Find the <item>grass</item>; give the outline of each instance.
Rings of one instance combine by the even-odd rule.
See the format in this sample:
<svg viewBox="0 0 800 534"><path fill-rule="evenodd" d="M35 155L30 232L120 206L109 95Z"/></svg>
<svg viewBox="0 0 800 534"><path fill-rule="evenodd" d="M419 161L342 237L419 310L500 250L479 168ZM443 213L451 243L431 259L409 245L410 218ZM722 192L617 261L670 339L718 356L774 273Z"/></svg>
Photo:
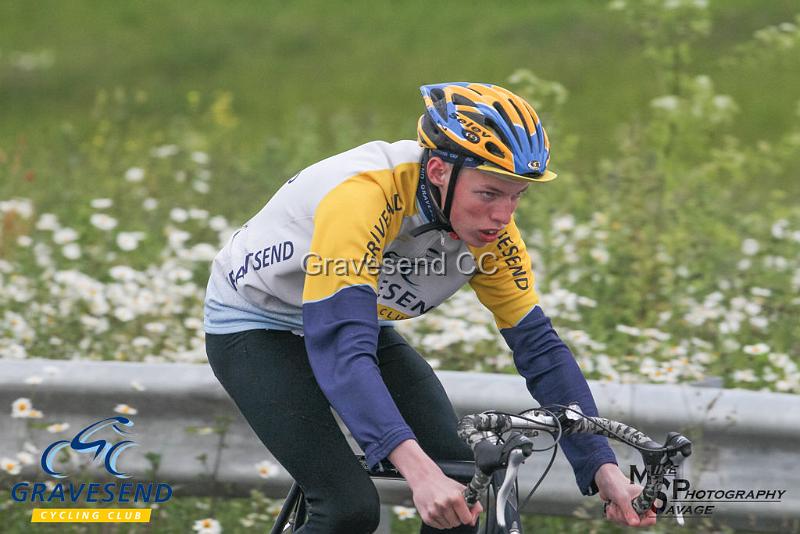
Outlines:
<svg viewBox="0 0 800 534"><path fill-rule="evenodd" d="M560 81L570 92L569 104L555 117L545 109L548 119L582 138L576 166L608 153L608 134L658 94L652 65L641 57L639 40L603 2L586 0L572 1L505 2L502 9L466 9L462 3L447 0L432 7L418 0L390 3L300 1L291 3L242 1L221 6L215 1L110 3L99 1L62 2L50 0L34 3L11 0L0 5L0 37L0 97L4 117L0 125L0 146L7 146L23 136L33 142L49 140L47 134L66 120L77 125L86 121L97 89L117 87L146 90L152 101L147 113L157 116L182 105L189 90L232 92L242 123L235 140L256 154L265 148L265 139L303 126L302 109L326 118L335 113L349 114L361 126L361 141L376 137L404 139L413 135L414 118L422 111L417 86L436 81L469 79L503 82L514 69L526 66L542 78ZM756 65L745 71L723 68L718 61L731 51L731 45L761 27L792 19L797 7L789 0L765 2L731 0L712 4L712 16L719 22L699 49L695 70L714 76L721 90L741 100L740 130L752 131L753 139L772 138L789 125L786 111L800 91L800 58L789 55L779 64ZM45 70L28 72L2 65L15 51L52 51L53 66ZM336 128L328 123L323 150L335 146ZM765 89L770 89L771 99L761 98Z"/></svg>

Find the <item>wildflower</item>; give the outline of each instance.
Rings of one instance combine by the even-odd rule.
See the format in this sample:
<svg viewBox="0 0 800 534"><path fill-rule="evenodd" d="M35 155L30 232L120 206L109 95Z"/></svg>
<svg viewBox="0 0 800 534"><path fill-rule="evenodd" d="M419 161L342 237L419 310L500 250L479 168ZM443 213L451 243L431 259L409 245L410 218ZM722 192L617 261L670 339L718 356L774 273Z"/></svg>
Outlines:
<svg viewBox="0 0 800 534"><path fill-rule="evenodd" d="M141 168L137 167L133 167L128 169L125 173L125 180L132 183L140 182L144 179L145 171Z"/></svg>
<svg viewBox="0 0 800 534"><path fill-rule="evenodd" d="M749 256L753 256L759 251L760 247L759 243L754 239L748 238L742 241L741 249L742 253Z"/></svg>
<svg viewBox="0 0 800 534"><path fill-rule="evenodd" d="M212 518L206 518L194 522L193 529L200 534L220 534L222 530L220 523L216 520Z"/></svg>
<svg viewBox="0 0 800 534"><path fill-rule="evenodd" d="M8 213L13 212L26 219L30 218L33 212L33 206L30 200L26 199L11 199L13 200L0 201L0 213Z"/></svg>
<svg viewBox="0 0 800 534"><path fill-rule="evenodd" d="M135 348L139 349L144 348L148 348L153 346L153 342L149 338L142 336L137 336L131 340L131 345Z"/></svg>
<svg viewBox="0 0 800 534"><path fill-rule="evenodd" d="M36 224L36 228L40 230L46 230L53 231L57 230L60 226L56 215L49 213L43 213L39 218Z"/></svg>
<svg viewBox="0 0 800 534"><path fill-rule="evenodd" d="M90 204L92 208L97 209L106 209L112 207L113 203L112 199L106 198L98 198L91 200Z"/></svg>
<svg viewBox="0 0 800 534"><path fill-rule="evenodd" d="M188 212L184 209L180 208L173 208L170 212L170 218L174 221L180 223L184 222L188 220L189 216Z"/></svg>
<svg viewBox="0 0 800 534"><path fill-rule="evenodd" d="M157 322L149 322L144 325L144 329L148 332L158 334L166 332L167 328L163 323Z"/></svg>
<svg viewBox="0 0 800 534"><path fill-rule="evenodd" d="M138 247L139 243L146 235L142 232L121 232L117 235L116 240L117 246L124 251L130 251L134 250Z"/></svg>
<svg viewBox="0 0 800 534"><path fill-rule="evenodd" d="M64 422L62 423L56 423L46 426L46 430L51 433L58 433L66 431L70 427L69 423Z"/></svg>
<svg viewBox="0 0 800 534"><path fill-rule="evenodd" d="M603 248L599 247L594 247L590 252L590 256L596 261L601 264L607 264L609 260L609 254L607 250Z"/></svg>
<svg viewBox="0 0 800 534"><path fill-rule="evenodd" d="M642 331L638 328L620 324L616 326L616 331L632 336L640 336Z"/></svg>
<svg viewBox="0 0 800 534"><path fill-rule="evenodd" d="M206 194L210 191L210 187L208 183L200 180L197 180L192 183L192 188L197 192L202 194Z"/></svg>
<svg viewBox="0 0 800 534"><path fill-rule="evenodd" d="M21 464L17 461L9 458L5 458L0 459L0 467L4 471L11 475L16 475L20 473L21 469Z"/></svg>
<svg viewBox="0 0 800 534"><path fill-rule="evenodd" d="M217 216L211 217L208 221L208 226L213 230L219 232L228 229L228 222L224 216Z"/></svg>
<svg viewBox="0 0 800 534"><path fill-rule="evenodd" d="M772 293L770 289L767 289L758 287L755 287L751 288L751 293L756 296L765 297L770 297Z"/></svg>
<svg viewBox="0 0 800 534"><path fill-rule="evenodd" d="M74 241L78 238L78 234L75 230L71 228L66 227L58 229L53 232L53 241L57 244L61 245L69 243Z"/></svg>
<svg viewBox="0 0 800 534"><path fill-rule="evenodd" d="M27 377L24 381L25 384L34 385L38 385L44 382L42 377L37 375L32 375L34 376Z"/></svg>
<svg viewBox="0 0 800 534"><path fill-rule="evenodd" d="M770 351L770 347L763 343L758 343L754 345L748 345L744 346L742 350L747 353L753 355L759 355L767 353Z"/></svg>
<svg viewBox="0 0 800 534"><path fill-rule="evenodd" d="M106 214L102 213L95 213L90 218L90 223L94 226L101 230L109 231L116 227L118 223L116 219Z"/></svg>
<svg viewBox="0 0 800 534"><path fill-rule="evenodd" d="M771 228L771 234L774 238L779 239L783 239L786 235L786 231L789 225L789 221L785 219L780 219L774 223Z"/></svg>
<svg viewBox="0 0 800 534"><path fill-rule="evenodd" d="M200 165L206 165L209 161L209 157L207 153L199 151L195 151L191 153L190 158L196 163Z"/></svg>
<svg viewBox="0 0 800 534"><path fill-rule="evenodd" d="M82 254L81 249L79 245L75 243L69 243L62 248L62 255L66 258L72 260L76 260L80 258Z"/></svg>
<svg viewBox="0 0 800 534"><path fill-rule="evenodd" d="M183 322L184 326L188 329L198 330L203 328L203 321L196 317L186 317Z"/></svg>
<svg viewBox="0 0 800 534"><path fill-rule="evenodd" d="M30 399L26 398L17 398L12 404L12 417L17 418L28 418L32 409L32 405Z"/></svg>
<svg viewBox="0 0 800 534"><path fill-rule="evenodd" d="M26 235L21 235L17 237L17 241L16 241L18 246L26 248L30 247L32 245L33 241L31 237Z"/></svg>
<svg viewBox="0 0 800 534"><path fill-rule="evenodd" d="M22 465L30 465L34 464L35 460L34 456L30 452L26 451L21 451L16 454L17 458Z"/></svg>
<svg viewBox="0 0 800 534"><path fill-rule="evenodd" d="M188 259L195 261L212 261L215 257L218 251L216 247L207 243L200 243L195 245L189 250Z"/></svg>
<svg viewBox="0 0 800 534"><path fill-rule="evenodd" d="M152 211L156 209L158 205L158 200L157 200L153 198L147 198L143 201L142 206L146 211Z"/></svg>
<svg viewBox="0 0 800 534"><path fill-rule="evenodd" d="M135 318L135 313L130 309L126 307L119 307L114 310L113 314L115 318L122 322L127 322Z"/></svg>
<svg viewBox="0 0 800 534"><path fill-rule="evenodd" d="M137 276L137 271L130 267L125 265L117 265L112 267L109 271L110 276L114 279L120 281L125 282L134 281Z"/></svg>
<svg viewBox="0 0 800 534"><path fill-rule="evenodd" d="M196 208L191 208L188 213L190 218L198 220L204 220L208 219L209 214L207 210L200 209Z"/></svg>
<svg viewBox="0 0 800 534"><path fill-rule="evenodd" d="M573 216L569 214L565 214L567 215L559 216L553 219L552 226L555 230L562 233L571 230L575 227L575 220Z"/></svg>
<svg viewBox="0 0 800 534"><path fill-rule="evenodd" d="M673 95L667 95L651 100L650 104L653 108L662 110L667 111L673 111L677 109L679 105L680 101L678 97Z"/></svg>
<svg viewBox="0 0 800 534"><path fill-rule="evenodd" d="M254 465L257 470L260 477L265 479L273 477L277 475L279 471L279 468L277 464L268 460L265 460Z"/></svg>
<svg viewBox="0 0 800 534"><path fill-rule="evenodd" d="M134 381L136 380L130 382L132 388L137 391L145 391L146 387L138 381Z"/></svg>
<svg viewBox="0 0 800 534"><path fill-rule="evenodd" d="M162 145L151 150L151 156L162 159L176 155L179 151L179 147L175 145Z"/></svg>
<svg viewBox="0 0 800 534"><path fill-rule="evenodd" d="M416 516L416 509L408 507L400 506L393 506L392 511L397 516L399 520L403 520L412 519Z"/></svg>
<svg viewBox="0 0 800 534"><path fill-rule="evenodd" d="M114 407L114 412L126 415L136 415L138 412L138 410L126 404L119 404Z"/></svg>
<svg viewBox="0 0 800 534"><path fill-rule="evenodd" d="M754 382L758 379L752 369L744 369L742 370L738 370L733 372L732 377L736 382Z"/></svg>

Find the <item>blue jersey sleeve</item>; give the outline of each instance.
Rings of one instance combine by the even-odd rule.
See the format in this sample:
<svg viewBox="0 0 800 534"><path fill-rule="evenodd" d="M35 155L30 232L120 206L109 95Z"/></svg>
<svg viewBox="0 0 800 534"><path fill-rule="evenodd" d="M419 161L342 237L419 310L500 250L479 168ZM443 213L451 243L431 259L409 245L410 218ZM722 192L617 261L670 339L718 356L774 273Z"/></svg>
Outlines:
<svg viewBox="0 0 800 534"><path fill-rule="evenodd" d="M598 411L587 382L568 347L559 337L539 306L535 306L518 325L500 330L513 353L516 367L525 379L530 392L541 405L578 403L585 415L596 416ZM584 495L591 495L598 492L593 480L597 469L604 463L618 463L605 437L584 434L564 437L561 441L561 446L574 471L578 486Z"/></svg>
<svg viewBox="0 0 800 534"><path fill-rule="evenodd" d="M364 452L370 466L374 466L404 440L416 438L403 419L380 375L376 355L378 331L376 295L371 286L359 285L344 288L324 300L303 303L303 318L305 341L310 363L316 379L326 397L345 423Z"/></svg>

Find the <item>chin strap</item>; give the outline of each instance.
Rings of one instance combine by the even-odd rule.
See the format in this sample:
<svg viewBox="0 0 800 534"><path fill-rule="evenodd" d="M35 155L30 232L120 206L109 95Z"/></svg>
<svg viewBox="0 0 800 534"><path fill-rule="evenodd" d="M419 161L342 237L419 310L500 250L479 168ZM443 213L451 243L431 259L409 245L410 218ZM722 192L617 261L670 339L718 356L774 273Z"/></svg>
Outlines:
<svg viewBox="0 0 800 534"><path fill-rule="evenodd" d="M429 182L427 171L427 165L430 158L430 151L426 150L421 162L420 173L420 186L421 193L420 197L431 209L437 220L412 230L411 235L415 237L430 231L439 230L447 232L454 232L450 222L450 216L456 183L461 169L467 156L459 154L453 165L447 190L443 210L439 207L442 203L439 190Z"/></svg>

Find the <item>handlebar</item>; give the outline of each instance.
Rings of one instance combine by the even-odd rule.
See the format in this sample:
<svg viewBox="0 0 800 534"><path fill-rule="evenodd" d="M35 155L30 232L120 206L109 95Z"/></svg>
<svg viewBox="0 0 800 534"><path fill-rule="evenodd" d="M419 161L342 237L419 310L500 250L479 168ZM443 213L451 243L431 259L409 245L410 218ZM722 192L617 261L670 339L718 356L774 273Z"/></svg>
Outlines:
<svg viewBox="0 0 800 534"><path fill-rule="evenodd" d="M518 468L533 451L533 444L529 437L541 431L549 432L557 442L562 436L578 434L597 434L622 442L638 450L641 454L645 466L646 480L642 493L632 501L633 509L640 515L651 508L665 482L666 475L680 470L682 464L692 451L692 442L677 432L668 433L663 445L656 442L640 431L626 424L600 417L585 416L577 404L550 409L532 409L516 415L494 412L467 415L460 420L458 427L459 436L474 450L476 467L474 476L465 490L465 498L470 507L484 494L494 472L499 469L507 469L505 480L497 495L498 524L505 528L505 499L516 478ZM682 524L682 517L678 517L678 522Z"/></svg>

